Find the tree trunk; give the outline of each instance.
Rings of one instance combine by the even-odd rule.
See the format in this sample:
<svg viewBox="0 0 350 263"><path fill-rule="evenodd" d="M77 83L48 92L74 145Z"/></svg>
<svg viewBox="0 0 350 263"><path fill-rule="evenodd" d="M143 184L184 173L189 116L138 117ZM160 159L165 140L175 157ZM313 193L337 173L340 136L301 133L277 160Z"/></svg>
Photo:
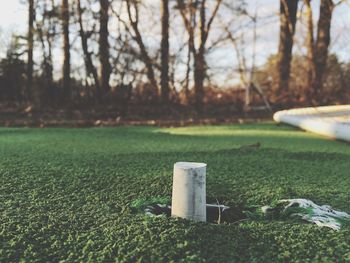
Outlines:
<svg viewBox="0 0 350 263"><path fill-rule="evenodd" d="M280 0L280 37L278 55L278 79L277 96L279 96L283 91L287 91L289 87L290 72L292 56L293 40L294 33L295 31L297 10L298 4L298 0Z"/></svg>
<svg viewBox="0 0 350 263"><path fill-rule="evenodd" d="M111 71L111 67L109 59L110 54L109 51L109 40L108 42L109 34L108 26L109 18L109 0L100 0L100 21L99 44L100 66L100 86L102 90L103 94L110 92L110 84L109 86Z"/></svg>
<svg viewBox="0 0 350 263"><path fill-rule="evenodd" d="M33 52L34 36L33 38L34 32L34 19L35 15L34 6L34 0L29 0L29 7L28 34L28 51L27 72L27 91L29 100L33 100Z"/></svg>
<svg viewBox="0 0 350 263"><path fill-rule="evenodd" d="M82 15L83 17L83 11L81 5L81 1L77 0L77 6L78 14L79 18L78 18L80 30L79 31L84 57L86 71L88 76L91 74L94 80L96 92L98 99L100 99L101 95L101 94L98 75L97 70L93 63L91 55L91 52L89 52L88 43L88 38L86 34L84 29Z"/></svg>
<svg viewBox="0 0 350 263"><path fill-rule="evenodd" d="M204 91L204 82L206 77L207 67L205 58L206 48L206 44L209 34L211 26L222 2L222 0L216 0L216 5L212 14L209 18L207 23L207 15L206 0L202 0L200 6L199 14L200 16L199 30L200 32L200 43L196 53L195 53L194 71L195 93L195 103L197 112L200 113L202 112L203 101L205 92Z"/></svg>
<svg viewBox="0 0 350 263"><path fill-rule="evenodd" d="M188 18L187 18L185 1L181 0L177 0L177 4L182 18L186 29L188 34L188 45L187 62L187 66L184 86L186 97L187 102L191 101L190 100L190 92L189 88L190 80L191 65L190 67L191 61L191 57L193 54L193 67L196 68L196 55L197 51L195 45L194 26L196 22L196 14L197 10L194 8L190 8L188 11L190 17ZM197 1L193 2L195 3L191 2L191 5L193 5L193 7L197 7Z"/></svg>
<svg viewBox="0 0 350 263"><path fill-rule="evenodd" d="M315 76L314 59L314 39L313 32L314 34L313 25L313 14L310 2L312 1L310 0L304 0L305 5L306 9L306 13L307 33L306 43L307 53L307 75L306 94L308 99L310 102L310 95L312 88L313 81Z"/></svg>
<svg viewBox="0 0 350 263"><path fill-rule="evenodd" d="M163 103L167 103L169 99L169 0L162 0L162 31L161 52L161 94Z"/></svg>
<svg viewBox="0 0 350 263"><path fill-rule="evenodd" d="M318 22L317 37L315 48L314 66L315 68L315 77L313 81L312 88L313 96L314 100L318 101L318 97L322 87L324 72L326 67L328 55L328 50L330 42L330 33L332 14L334 7L334 3L330 0L321 0L320 11L320 17Z"/></svg>
<svg viewBox="0 0 350 263"><path fill-rule="evenodd" d="M48 47L48 60L49 64L47 70L47 74L48 92L50 101L54 106L57 101L57 96L54 96L58 93L54 86L53 69L53 42L55 41L56 31L56 25L55 27L56 22L54 18L52 16L48 18L48 29L46 33L46 39ZM51 0L51 7L54 8L55 6L54 0Z"/></svg>
<svg viewBox="0 0 350 263"><path fill-rule="evenodd" d="M48 42L49 49L47 54L46 49L44 34L43 29L41 26L44 25L45 19L46 18L43 18L42 25L38 24L36 26L37 32L41 43L43 55L43 62L42 64L43 74L42 74L45 80L45 83L44 87L39 88L39 87L36 88L34 94L35 99L34 100L37 107L46 106L50 105L52 97L54 96L51 96L52 93L50 92L52 88L53 82L53 73L51 51L50 41L48 36L47 35L50 33L46 33L46 41ZM41 105L41 98L45 98L44 103L44 105ZM44 13L46 10L45 8Z"/></svg>
<svg viewBox="0 0 350 263"><path fill-rule="evenodd" d="M200 11L200 44L197 52L195 55L194 65L195 99L195 104L197 112L201 113L203 104L204 90L204 82L206 74L205 51L205 46L207 38L206 23L206 1L202 0Z"/></svg>
<svg viewBox="0 0 350 263"><path fill-rule="evenodd" d="M69 26L70 16L69 11L69 7L68 0L62 0L62 5L61 9L62 21L63 37L64 41L63 46L64 59L63 68L63 96L65 101L69 100L70 99L71 89L71 79L70 75L71 71L70 56L70 45Z"/></svg>
<svg viewBox="0 0 350 263"><path fill-rule="evenodd" d="M194 65L194 75L195 95L195 104L197 112L201 113L202 109L204 93L204 83L206 71L205 66L205 60L204 55L203 53L199 53L195 56Z"/></svg>
<svg viewBox="0 0 350 263"><path fill-rule="evenodd" d="M188 103L190 99L190 93L189 86L190 82L191 64L191 59L192 53L190 48L188 48L187 55L186 68L186 72L185 76L184 85L185 95L186 103Z"/></svg>

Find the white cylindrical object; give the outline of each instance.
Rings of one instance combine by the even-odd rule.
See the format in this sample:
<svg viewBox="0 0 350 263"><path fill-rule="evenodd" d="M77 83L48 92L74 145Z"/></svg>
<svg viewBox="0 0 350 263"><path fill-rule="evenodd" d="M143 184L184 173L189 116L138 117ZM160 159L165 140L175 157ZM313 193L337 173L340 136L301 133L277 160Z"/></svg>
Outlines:
<svg viewBox="0 0 350 263"><path fill-rule="evenodd" d="M172 208L171 212L172 216L177 217L199 221L206 221L206 163L179 162L174 165L173 183L172 196Z"/></svg>

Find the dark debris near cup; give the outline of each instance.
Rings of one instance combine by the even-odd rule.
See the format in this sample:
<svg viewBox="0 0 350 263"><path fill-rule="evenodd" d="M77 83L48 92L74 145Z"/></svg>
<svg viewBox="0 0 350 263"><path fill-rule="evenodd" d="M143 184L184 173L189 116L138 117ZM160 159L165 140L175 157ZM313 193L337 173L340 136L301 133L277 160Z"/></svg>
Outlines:
<svg viewBox="0 0 350 263"><path fill-rule="evenodd" d="M134 213L141 213L147 216L152 217L157 217L162 216L171 217L171 202L170 198L158 197L148 199L137 199L131 203L131 208ZM230 207L224 205L216 204L207 204L207 223L213 223L218 224L226 222L229 223L231 222L230 217L228 212L230 211Z"/></svg>

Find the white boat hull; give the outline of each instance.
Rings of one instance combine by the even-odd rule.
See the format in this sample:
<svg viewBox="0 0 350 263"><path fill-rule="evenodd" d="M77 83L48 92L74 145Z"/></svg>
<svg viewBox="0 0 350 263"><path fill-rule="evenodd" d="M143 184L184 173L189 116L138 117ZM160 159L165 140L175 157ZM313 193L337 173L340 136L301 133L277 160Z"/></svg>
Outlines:
<svg viewBox="0 0 350 263"><path fill-rule="evenodd" d="M333 106L315 107L285 110L275 113L273 118L277 122L289 124L300 128L304 130L335 139L350 141L350 105L340 105L338 106Z"/></svg>

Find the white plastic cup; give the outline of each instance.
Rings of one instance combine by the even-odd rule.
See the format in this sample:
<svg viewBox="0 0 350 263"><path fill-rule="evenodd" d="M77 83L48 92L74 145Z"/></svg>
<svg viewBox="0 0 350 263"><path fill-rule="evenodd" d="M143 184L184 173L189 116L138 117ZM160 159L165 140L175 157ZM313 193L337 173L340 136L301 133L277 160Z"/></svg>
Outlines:
<svg viewBox="0 0 350 263"><path fill-rule="evenodd" d="M203 163L185 162L178 162L174 164L173 184L172 195L172 206L171 215L174 217L178 217L198 221L206 222L206 168L207 164Z"/></svg>

